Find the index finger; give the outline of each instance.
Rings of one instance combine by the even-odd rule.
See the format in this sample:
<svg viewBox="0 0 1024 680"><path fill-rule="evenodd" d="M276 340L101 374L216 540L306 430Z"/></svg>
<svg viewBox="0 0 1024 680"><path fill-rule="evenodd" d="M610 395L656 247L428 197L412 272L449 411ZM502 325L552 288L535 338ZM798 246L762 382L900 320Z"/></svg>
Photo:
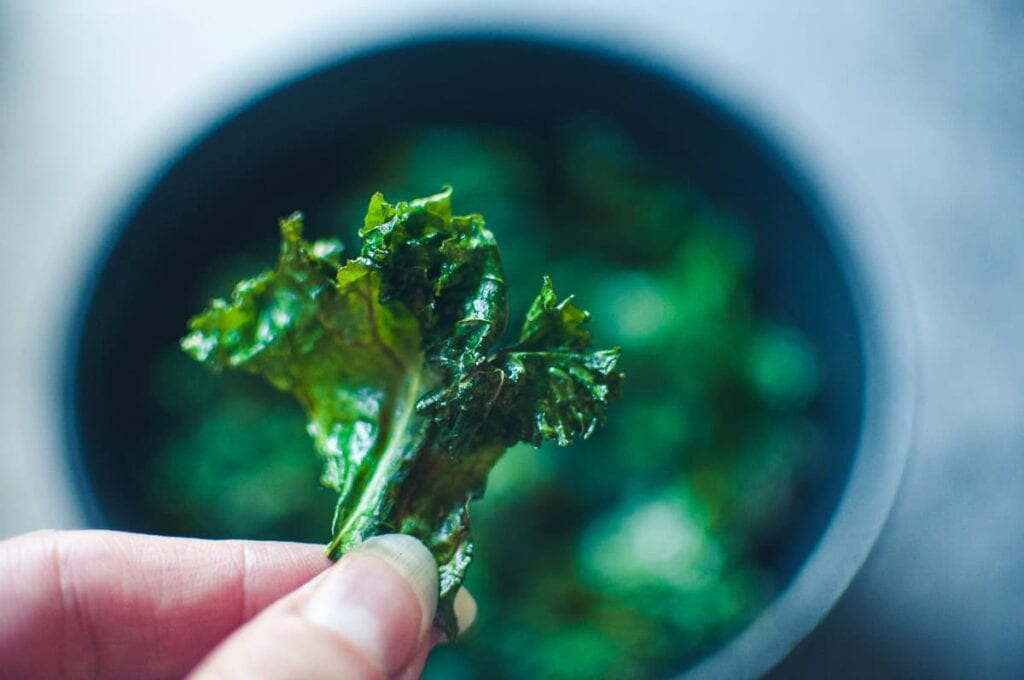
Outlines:
<svg viewBox="0 0 1024 680"><path fill-rule="evenodd" d="M63 532L49 531L24 535L0 543L0 666L15 677L123 677L144 678L181 677L232 631L273 602L330 566L320 546L292 543L171 538L102 531Z"/></svg>

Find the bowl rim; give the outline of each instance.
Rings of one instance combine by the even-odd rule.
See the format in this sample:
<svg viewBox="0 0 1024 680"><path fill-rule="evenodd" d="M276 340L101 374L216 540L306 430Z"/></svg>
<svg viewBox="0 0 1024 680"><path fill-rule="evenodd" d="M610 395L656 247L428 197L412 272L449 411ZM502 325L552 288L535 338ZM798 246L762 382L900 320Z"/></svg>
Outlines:
<svg viewBox="0 0 1024 680"><path fill-rule="evenodd" d="M370 36L343 49L316 51L285 74L275 73L272 82L234 101L228 108L207 119L150 166L142 180L130 185L97 247L87 255L85 273L65 333L57 391L64 424L63 439L79 506L90 526L109 526L85 471L85 459L77 424L77 365L89 308L103 271L138 209L170 170L241 113L310 76L374 55L442 43L474 42L517 43L587 54L626 63L684 90L728 122L762 156L770 159L774 170L806 206L834 254L852 300L864 353L864 415L848 478L826 528L787 586L749 623L725 643L681 673L679 677L709 679L761 676L776 665L823 620L853 580L874 546L891 511L913 441L918 394L918 344L910 290L890 241L878 226L867 228L865 219L853 220L849 196L819 171L812 182L813 163L799 154L783 133L746 102L742 107L688 65L628 41L545 26L510 25L479 27L429 26Z"/></svg>

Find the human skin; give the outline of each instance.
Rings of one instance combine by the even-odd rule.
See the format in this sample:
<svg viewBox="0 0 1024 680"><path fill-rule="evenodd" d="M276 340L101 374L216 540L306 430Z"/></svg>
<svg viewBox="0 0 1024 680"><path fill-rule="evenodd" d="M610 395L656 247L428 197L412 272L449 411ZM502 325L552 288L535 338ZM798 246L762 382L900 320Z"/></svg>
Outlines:
<svg viewBox="0 0 1024 680"><path fill-rule="evenodd" d="M180 677L194 671L194 678L253 677L417 677L438 635L431 625L437 594L437 568L426 548L410 537L393 535L369 540L332 566L320 546L291 543L170 538L101 531L61 532L47 530L0 541L0 668L13 677L110 677L155 678ZM463 595L460 620L468 624L476 610L470 597Z"/></svg>

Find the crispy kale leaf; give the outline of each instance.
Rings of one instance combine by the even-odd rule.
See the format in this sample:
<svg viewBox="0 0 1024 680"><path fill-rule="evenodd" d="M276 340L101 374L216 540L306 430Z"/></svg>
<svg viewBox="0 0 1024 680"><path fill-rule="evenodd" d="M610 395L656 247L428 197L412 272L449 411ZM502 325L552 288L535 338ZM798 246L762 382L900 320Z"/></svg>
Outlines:
<svg viewBox="0 0 1024 680"><path fill-rule="evenodd" d="M589 437L604 420L606 408L621 384L618 350L590 351L591 335L583 327L589 316L568 298L559 301L548 278L529 311L516 344L499 350L494 346L507 327L508 293L495 240L480 215L452 216L450 188L436 195L391 206L379 193L371 199L363 228L361 255L342 264L338 241L304 242L300 213L280 221L282 244L277 268L238 283L230 300L214 299L205 313L192 319L181 345L188 354L214 369L237 368L261 375L278 388L293 393L309 413L309 430L324 464L322 483L339 494L328 552L333 559L374 534L399 531L418 537L431 549L440 566L440 598L437 622L451 638L457 630L452 603L471 559L468 504L483 494L487 475L505 449L522 440L538 446L545 438L566 446L575 437Z"/></svg>

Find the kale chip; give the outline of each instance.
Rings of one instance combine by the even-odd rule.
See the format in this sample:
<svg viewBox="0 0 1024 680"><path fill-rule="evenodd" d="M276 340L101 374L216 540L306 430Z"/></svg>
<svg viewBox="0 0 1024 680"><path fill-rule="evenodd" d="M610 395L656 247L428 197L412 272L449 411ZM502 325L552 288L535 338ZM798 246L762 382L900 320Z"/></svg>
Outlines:
<svg viewBox="0 0 1024 680"><path fill-rule="evenodd" d="M588 437L603 423L609 402L617 395L624 375L618 370L619 350L590 351L591 335L584 327L589 315L567 298L559 301L548 277L528 312L516 343L500 349L495 346L505 331L509 313L507 288L495 238L480 215L452 216L450 187L437 195L391 205L378 193L371 198L361 234L360 256L342 263L339 241L305 242L302 237L302 216L298 212L280 222L281 248L277 268L238 283L230 300L214 299L204 313L192 319L181 348L212 369L237 368L262 376L277 388L292 393L309 414L308 430L323 461L322 483L339 494L328 552L333 559L373 535L398 531L416 536L430 548L440 567L440 598L436 622L451 639L458 631L452 604L472 557L468 503L483 496L488 473L506 449L521 440L538 446L546 438L566 446L576 437Z"/></svg>

